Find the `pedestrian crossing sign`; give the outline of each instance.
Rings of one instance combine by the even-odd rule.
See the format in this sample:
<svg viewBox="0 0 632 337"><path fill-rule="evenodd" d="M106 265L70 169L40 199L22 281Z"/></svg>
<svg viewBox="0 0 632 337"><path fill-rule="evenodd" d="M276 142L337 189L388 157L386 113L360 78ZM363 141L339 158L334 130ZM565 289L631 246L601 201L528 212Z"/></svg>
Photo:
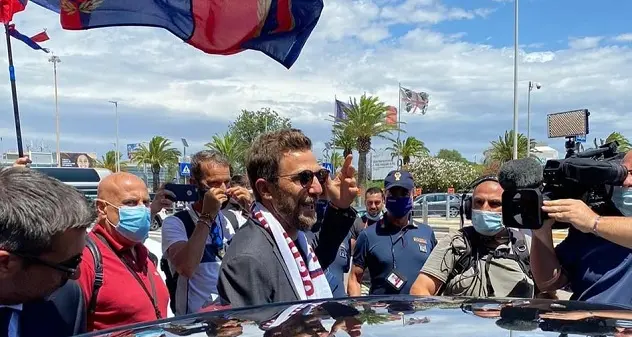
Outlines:
<svg viewBox="0 0 632 337"><path fill-rule="evenodd" d="M187 177L191 175L191 170L190 163L179 163L179 175L182 176L187 176Z"/></svg>

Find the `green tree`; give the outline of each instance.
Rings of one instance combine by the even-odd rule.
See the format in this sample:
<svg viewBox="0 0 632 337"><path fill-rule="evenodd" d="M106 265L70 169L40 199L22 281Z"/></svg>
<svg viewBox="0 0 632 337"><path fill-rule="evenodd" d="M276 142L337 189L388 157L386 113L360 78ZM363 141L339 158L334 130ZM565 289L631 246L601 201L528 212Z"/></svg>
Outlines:
<svg viewBox="0 0 632 337"><path fill-rule="evenodd" d="M244 164L245 153L247 150L246 144L241 142L238 136L231 132L227 132L221 135L214 135L209 143L205 144L206 147L221 154L230 162L231 166L235 172L242 172L245 165Z"/></svg>
<svg viewBox="0 0 632 337"><path fill-rule="evenodd" d="M499 164L502 164L513 159L513 141L514 135L513 130L509 131L505 131L504 136L499 136L497 140L491 141L490 146L485 152L485 162L488 163L495 162ZM528 141L526 136L520 133L518 135L518 158L523 158L527 157L527 149ZM531 143L531 148L535 147L535 142L532 138Z"/></svg>
<svg viewBox="0 0 632 337"><path fill-rule="evenodd" d="M423 141L409 135L404 141L400 140L394 140L391 146L386 149L391 152L392 158L401 157L404 165L406 165L410 163L411 158L416 157L420 157L429 155L429 151L426 147Z"/></svg>
<svg viewBox="0 0 632 337"><path fill-rule="evenodd" d="M290 120L287 118L282 117L275 111L268 108L264 108L256 111L243 110L234 122L231 123L228 128L230 133L235 135L244 144L250 146L259 135L264 133L292 127Z"/></svg>
<svg viewBox="0 0 632 337"><path fill-rule="evenodd" d="M622 152L626 152L632 149L632 145L628 139L622 134L618 132L612 132L605 140L601 139L600 140L600 144L598 144L596 137L594 140L595 149L602 145L612 142L616 141L618 144L618 151Z"/></svg>
<svg viewBox="0 0 632 337"><path fill-rule="evenodd" d="M139 149L132 153L132 161L138 164L147 164L151 169L153 177L153 190L156 191L160 188L160 173L162 168L171 165L177 165L181 154L179 150L173 147L171 141L161 136L156 136L151 139L147 147L145 144L141 144Z"/></svg>
<svg viewBox="0 0 632 337"><path fill-rule="evenodd" d="M113 172L117 172L116 157L116 151L110 150L99 160L97 160L97 167L105 168ZM121 159L123 154L119 153L119 163L121 171L127 171L127 163Z"/></svg>
<svg viewBox="0 0 632 337"><path fill-rule="evenodd" d="M342 149L343 153L342 154L344 158L350 154L351 154L356 145L357 141L351 133L346 129L338 129L334 128L332 132L332 139L329 146L335 149Z"/></svg>
<svg viewBox="0 0 632 337"><path fill-rule="evenodd" d="M469 183L479 176L479 171L472 164L446 160L427 156L429 157L422 157L406 167L411 173L415 180L416 186L422 188L424 192L446 192L449 187L454 187L457 191L467 187Z"/></svg>
<svg viewBox="0 0 632 337"><path fill-rule="evenodd" d="M434 157L451 161L461 162L465 162L463 163L470 162L465 158L463 157L461 153L457 150L453 149L452 150L448 149L440 149L436 156Z"/></svg>
<svg viewBox="0 0 632 337"><path fill-rule="evenodd" d="M336 119L334 125L335 132L343 133L348 132L350 136L356 140L356 148L359 154L358 163L358 184L361 189L366 185L367 175L367 155L371 148L371 141L372 137L377 137L389 140L392 140L386 136L399 129L394 126L386 123L386 113L388 109L386 105L380 101L378 97L362 95L359 103L354 97L349 108L345 109L346 119Z"/></svg>

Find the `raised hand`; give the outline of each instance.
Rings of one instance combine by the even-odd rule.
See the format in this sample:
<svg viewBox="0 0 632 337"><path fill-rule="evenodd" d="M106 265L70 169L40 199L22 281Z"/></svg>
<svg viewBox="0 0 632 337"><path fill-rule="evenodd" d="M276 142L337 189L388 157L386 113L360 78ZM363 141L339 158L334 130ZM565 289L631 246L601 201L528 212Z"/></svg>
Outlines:
<svg viewBox="0 0 632 337"><path fill-rule="evenodd" d="M357 196L359 189L358 189L355 177L356 169L351 165L353 157L350 153L346 158L339 174L333 179L328 179L326 188L328 197L332 205L343 210L349 208Z"/></svg>

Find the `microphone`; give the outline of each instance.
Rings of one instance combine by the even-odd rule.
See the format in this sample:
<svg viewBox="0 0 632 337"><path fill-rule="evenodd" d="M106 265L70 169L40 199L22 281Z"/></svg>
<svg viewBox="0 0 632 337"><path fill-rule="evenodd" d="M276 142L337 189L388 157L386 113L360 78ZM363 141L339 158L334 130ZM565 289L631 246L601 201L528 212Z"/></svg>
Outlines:
<svg viewBox="0 0 632 337"><path fill-rule="evenodd" d="M543 169L540 163L535 158L525 158L521 159L513 160L504 163L501 167L498 175L498 179L500 184L504 190L513 190L525 188L538 188L541 186L543 179Z"/></svg>

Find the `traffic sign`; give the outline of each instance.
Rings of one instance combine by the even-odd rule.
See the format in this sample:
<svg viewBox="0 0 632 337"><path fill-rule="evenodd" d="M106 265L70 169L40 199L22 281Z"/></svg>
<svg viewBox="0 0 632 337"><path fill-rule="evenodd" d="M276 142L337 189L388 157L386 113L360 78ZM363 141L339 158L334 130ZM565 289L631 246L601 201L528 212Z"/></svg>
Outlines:
<svg viewBox="0 0 632 337"><path fill-rule="evenodd" d="M191 164L189 163L179 163L179 175L181 176L185 176L187 177L191 175Z"/></svg>
<svg viewBox="0 0 632 337"><path fill-rule="evenodd" d="M324 162L323 164L322 162L322 167L323 167L328 170L329 170L330 173L334 173L334 168L332 163L330 163Z"/></svg>
<svg viewBox="0 0 632 337"><path fill-rule="evenodd" d="M575 137L575 141L579 143L586 143L586 139L587 139L586 135L578 135Z"/></svg>

